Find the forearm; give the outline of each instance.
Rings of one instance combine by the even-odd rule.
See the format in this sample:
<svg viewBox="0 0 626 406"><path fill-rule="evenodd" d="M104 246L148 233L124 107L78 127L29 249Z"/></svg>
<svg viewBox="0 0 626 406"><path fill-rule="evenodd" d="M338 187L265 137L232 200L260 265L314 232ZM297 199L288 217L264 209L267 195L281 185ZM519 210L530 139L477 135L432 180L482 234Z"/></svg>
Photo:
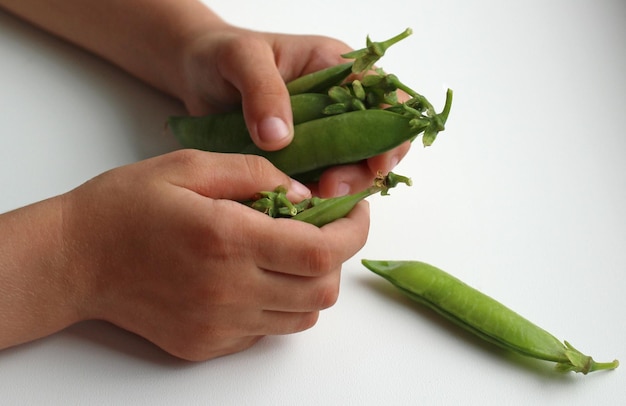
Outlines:
<svg viewBox="0 0 626 406"><path fill-rule="evenodd" d="M61 198L53 198L24 208L0 215L0 349L12 346L51 334L64 328L80 319L79 303L86 287L72 272L69 266L62 236L62 220Z"/></svg>
<svg viewBox="0 0 626 406"><path fill-rule="evenodd" d="M0 0L0 6L28 21L60 37L103 57L144 81L173 96L180 97L180 85L184 80L184 73L181 67L183 49L189 38L193 37L197 31L224 24L220 18L198 0L110 0L106 1L92 0Z"/></svg>

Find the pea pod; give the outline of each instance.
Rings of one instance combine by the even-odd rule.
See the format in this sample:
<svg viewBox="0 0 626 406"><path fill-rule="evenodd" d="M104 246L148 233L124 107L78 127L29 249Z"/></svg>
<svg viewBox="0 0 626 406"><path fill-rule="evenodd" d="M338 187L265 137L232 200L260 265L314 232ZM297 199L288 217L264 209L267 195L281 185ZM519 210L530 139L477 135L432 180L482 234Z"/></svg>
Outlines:
<svg viewBox="0 0 626 406"><path fill-rule="evenodd" d="M615 369L620 365L618 361L599 363L577 350L566 341L563 343L549 333L492 298L471 287L449 274L431 265L417 261L377 261L365 259L361 261L365 267L389 281L412 299L429 307L453 322L482 338L501 347L529 357L555 362L558 370L565 371L573 371L585 374L598 370Z"/></svg>
<svg viewBox="0 0 626 406"><path fill-rule="evenodd" d="M389 189L394 187L399 183L403 183L411 187L412 183L410 179L391 172L385 177L378 177L373 186L354 194L332 198L325 199L308 210L304 210L292 217L295 220L303 221L321 227L337 219L344 217L362 200L374 194L379 193L383 195L387 195Z"/></svg>
<svg viewBox="0 0 626 406"><path fill-rule="evenodd" d="M360 192L349 195L324 199L316 197L304 200L295 204L290 202L286 197L287 190L281 185L271 192L264 191L259 192L256 199L245 203L249 206L272 217L285 217L305 222L321 227L340 218L344 217L362 200L374 194L379 193L387 196L389 189L396 187L400 182L410 186L412 183L410 179L401 175L390 172L385 176L379 173L370 187Z"/></svg>
<svg viewBox="0 0 626 406"><path fill-rule="evenodd" d="M383 42L373 42L367 37L365 48L353 51L341 56L347 59L354 59L354 61L332 66L297 78L291 81L286 84L288 90L291 95L315 92L324 92L332 86L340 84L352 73L361 73L371 68L373 64L381 58L389 47L412 34L412 30L408 28L405 31Z"/></svg>
<svg viewBox="0 0 626 406"><path fill-rule="evenodd" d="M256 146L249 135L242 111L202 117L169 117L168 125L183 147L226 153L256 154L268 158L275 166L294 178L303 182L317 181L323 170L335 165L355 163L388 151L407 141L412 141L424 131L423 145L430 145L438 133L443 130L451 106L452 92L448 90L444 110L438 115L425 98L405 86L394 75L385 75L382 70L376 69L377 75L364 75L365 84L357 80L337 86L331 84L345 81L349 74L368 71L389 47L411 34L412 30L408 29L385 42L372 42L368 36L366 48L351 52L342 56L355 59L352 63L338 65L297 79L287 84L290 91L294 123L294 138L288 146L278 151L264 151ZM415 97L405 103L398 103L396 89L408 90ZM322 90L324 94L302 93Z"/></svg>
<svg viewBox="0 0 626 406"><path fill-rule="evenodd" d="M232 112L199 116L173 116L168 119L168 125L182 146L216 152L233 153L241 152L252 142L241 110ZM305 122L325 116L324 109L335 102L328 95L308 93L290 96L294 124Z"/></svg>
<svg viewBox="0 0 626 406"><path fill-rule="evenodd" d="M331 87L342 83L352 72L353 62L346 62L304 75L291 81L286 84L289 94L294 95L306 93L314 93L325 92L325 90Z"/></svg>
<svg viewBox="0 0 626 406"><path fill-rule="evenodd" d="M428 131L433 140L436 133L443 130L452 99L452 93L449 89L446 99L446 106L441 114L430 117L424 116L418 111L413 111L408 107L404 109L387 110L375 109L353 111L303 122L294 126L295 135L292 142L283 149L276 151L263 151L255 145L247 132L240 116L226 114L216 121L210 118L170 118L169 125L183 146L223 153L236 153L255 154L268 158L278 169L303 182L315 180L314 176L324 169L334 165L353 163L372 157L392 149L407 141L413 141L422 131Z"/></svg>
<svg viewBox="0 0 626 406"><path fill-rule="evenodd" d="M294 178L301 180L298 175L309 173L314 170L326 168L335 165L352 163L378 155L414 138L428 127L429 121L420 119L416 119L384 110L367 110L350 112L306 122L295 126L295 136L292 142L283 149L275 151L265 151L260 149L252 142L240 152L263 156L270 160L276 167Z"/></svg>

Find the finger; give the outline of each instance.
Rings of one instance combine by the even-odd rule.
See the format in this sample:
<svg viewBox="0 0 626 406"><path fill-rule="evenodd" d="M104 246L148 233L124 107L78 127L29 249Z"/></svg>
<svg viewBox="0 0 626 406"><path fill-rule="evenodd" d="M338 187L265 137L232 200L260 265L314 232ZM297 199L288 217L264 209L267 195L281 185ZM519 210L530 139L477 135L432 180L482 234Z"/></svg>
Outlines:
<svg viewBox="0 0 626 406"><path fill-rule="evenodd" d="M315 192L323 197L328 197L341 196L358 192L372 185L375 177L365 161L360 163L349 165L336 166L328 169L321 176Z"/></svg>
<svg viewBox="0 0 626 406"><path fill-rule="evenodd" d="M152 164L160 167L166 177L173 183L179 186L184 187L204 196L216 199L228 199L238 201L250 200L257 192L273 190L280 185L288 188L288 197L294 201L299 201L311 196L310 190L300 183L292 179L272 165L268 160L259 156L238 154L223 154L194 150L181 150L156 158Z"/></svg>
<svg viewBox="0 0 626 406"><path fill-rule="evenodd" d="M385 174L392 170L406 155L410 149L411 143L407 141L394 149L373 157L363 162L350 165L337 166L327 169L322 175L316 188L314 188L314 192L319 195L324 197L331 196L339 196L354 193L362 190L370 186L379 172Z"/></svg>
<svg viewBox="0 0 626 406"><path fill-rule="evenodd" d="M257 328L257 334L270 335L281 335L297 333L309 329L315 325L319 317L319 312L291 312L269 311L264 311L259 321L259 324Z"/></svg>
<svg viewBox="0 0 626 406"><path fill-rule="evenodd" d="M278 58L277 62L279 69L283 74L284 78L288 81L309 73L314 72L335 65L347 62L341 55L353 50L346 44L336 39L325 36L313 35L304 36L300 35L278 34L267 34L269 42L273 42L276 55L286 55L287 57Z"/></svg>
<svg viewBox="0 0 626 406"><path fill-rule="evenodd" d="M241 92L244 117L252 139L258 147L264 150L278 150L288 145L293 137L293 128L292 115L289 95L284 81L276 65L275 56L270 44L258 37L250 36L241 36L222 54L222 58L218 62L221 75Z"/></svg>
<svg viewBox="0 0 626 406"><path fill-rule="evenodd" d="M203 361L243 351L249 348L263 338L263 335L249 336L245 335L229 338L223 338L219 340L209 339L194 342L186 341L180 345L166 346L162 346L163 349L175 356L190 361Z"/></svg>
<svg viewBox="0 0 626 406"><path fill-rule="evenodd" d="M371 173L375 174L379 171L385 174L392 170L406 155L410 149L411 145L410 141L407 141L395 148L382 154L375 156L367 160L368 167L370 168Z"/></svg>
<svg viewBox="0 0 626 406"><path fill-rule="evenodd" d="M323 310L334 305L338 297L341 271L340 265L334 271L320 277L309 277L292 275L269 271L265 271L261 277L258 295L262 308L266 310L289 312L307 312Z"/></svg>
<svg viewBox="0 0 626 406"><path fill-rule="evenodd" d="M253 235L247 241L255 241L256 247L249 247L255 254L255 262L260 268L281 273L305 276L319 276L330 273L338 266L350 258L360 250L366 242L369 229L369 205L365 202L360 202L346 217L339 219L320 228L307 223L289 219L268 219L269 223L266 227L257 227L247 231Z"/></svg>

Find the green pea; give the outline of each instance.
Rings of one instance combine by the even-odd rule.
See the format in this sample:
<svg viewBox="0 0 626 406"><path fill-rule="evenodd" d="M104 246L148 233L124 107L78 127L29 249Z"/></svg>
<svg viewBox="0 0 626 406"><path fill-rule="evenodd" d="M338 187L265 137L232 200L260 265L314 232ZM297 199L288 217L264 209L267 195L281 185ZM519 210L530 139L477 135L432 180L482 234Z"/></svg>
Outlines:
<svg viewBox="0 0 626 406"><path fill-rule="evenodd" d="M606 363L599 363L572 347L567 341L563 343L549 333L492 298L471 287L449 274L431 265L417 261L377 261L363 259L362 263L370 270L386 279L414 300L429 307L453 322L482 338L501 347L529 357L556 362L558 370L579 372L586 374L593 371L617 368L620 363L616 360Z"/></svg>

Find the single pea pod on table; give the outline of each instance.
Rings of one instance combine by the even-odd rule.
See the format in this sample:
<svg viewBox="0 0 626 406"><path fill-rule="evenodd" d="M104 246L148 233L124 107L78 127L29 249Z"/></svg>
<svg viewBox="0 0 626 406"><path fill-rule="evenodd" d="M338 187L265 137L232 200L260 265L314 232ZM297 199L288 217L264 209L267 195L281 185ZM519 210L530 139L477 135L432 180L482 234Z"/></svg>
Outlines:
<svg viewBox="0 0 626 406"><path fill-rule="evenodd" d="M617 360L602 363L594 361L591 357L583 354L566 341L562 342L546 331L494 299L484 294L442 270L431 265L417 261L383 261L362 259L362 265L390 282L413 300L427 306L451 321L491 343L526 356L548 361L556 362L556 368L561 371L572 371L586 374L593 371L615 369L620 364Z"/></svg>
<svg viewBox="0 0 626 406"><path fill-rule="evenodd" d="M452 102L452 90L447 90L445 106L438 114L427 99L399 81L394 75L387 75L381 70L369 71L374 63L383 55L387 48L410 34L410 29L384 42L373 42L368 39L366 48L343 55L356 60L305 75L286 84L290 92L294 124L294 140L286 147L277 151L265 151L258 148L251 139L241 110L222 114L214 114L200 117L176 116L168 118L168 126L183 147L193 148L222 153L239 153L260 155L271 161L276 167L295 179L305 182L317 180L322 171L332 166L359 162L390 150L407 141L414 141L419 134L424 133L423 142L425 146L432 144L437 134L444 130ZM397 101L397 89L409 95L410 99L402 103ZM367 72L359 79L348 81L350 74Z"/></svg>

